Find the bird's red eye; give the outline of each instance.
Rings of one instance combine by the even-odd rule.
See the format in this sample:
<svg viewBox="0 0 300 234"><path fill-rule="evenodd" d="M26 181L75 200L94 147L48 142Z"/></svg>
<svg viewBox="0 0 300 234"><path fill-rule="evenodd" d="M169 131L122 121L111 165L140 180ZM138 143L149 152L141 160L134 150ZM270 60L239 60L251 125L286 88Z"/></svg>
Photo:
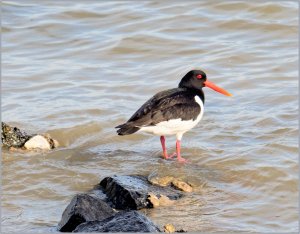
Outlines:
<svg viewBox="0 0 300 234"><path fill-rule="evenodd" d="M196 79L201 79L202 77L202 75L200 74L196 76L198 78Z"/></svg>

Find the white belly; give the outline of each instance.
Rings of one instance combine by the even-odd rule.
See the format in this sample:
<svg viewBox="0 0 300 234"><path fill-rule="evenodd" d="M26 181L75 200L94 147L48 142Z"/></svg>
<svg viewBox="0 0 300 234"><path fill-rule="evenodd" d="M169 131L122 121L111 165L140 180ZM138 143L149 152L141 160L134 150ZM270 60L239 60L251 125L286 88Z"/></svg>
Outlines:
<svg viewBox="0 0 300 234"><path fill-rule="evenodd" d="M201 100L198 96L197 97L196 95L195 100L199 105L201 109L199 114L195 120L182 120L181 118L177 119L173 119L168 121L164 121L157 124L158 125L152 126L143 127L138 131L141 131L161 136L170 135L177 135L177 139L181 139L183 133L184 133L197 125L203 116L204 108L203 104Z"/></svg>

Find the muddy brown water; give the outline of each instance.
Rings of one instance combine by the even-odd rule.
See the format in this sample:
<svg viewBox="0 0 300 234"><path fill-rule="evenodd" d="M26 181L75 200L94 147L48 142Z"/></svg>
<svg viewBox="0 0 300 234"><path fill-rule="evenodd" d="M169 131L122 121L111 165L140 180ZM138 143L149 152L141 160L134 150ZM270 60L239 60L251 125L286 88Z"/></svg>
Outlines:
<svg viewBox="0 0 300 234"><path fill-rule="evenodd" d="M160 226L169 223L189 231L219 231L294 232L298 230L298 71L298 28L298 3L285 1L202 1L178 2L84 1L12 1L2 2L2 120L15 125L29 132L49 133L60 142L61 147L50 152L2 152L2 232L54 232L63 211L74 195L89 190L103 178L115 174L148 174L156 171L159 175L175 175L192 183L196 190L170 207L162 207L142 211ZM192 163L184 165L171 161L162 160L159 138L151 135L139 134L121 137L116 135L114 127L128 119L134 111L156 92L175 87L187 70L201 68L207 73L209 79L233 94L233 98L226 97L211 90L205 89L206 100L204 117L199 125L184 135L182 143L182 155ZM167 147L174 151L175 137L167 137Z"/></svg>

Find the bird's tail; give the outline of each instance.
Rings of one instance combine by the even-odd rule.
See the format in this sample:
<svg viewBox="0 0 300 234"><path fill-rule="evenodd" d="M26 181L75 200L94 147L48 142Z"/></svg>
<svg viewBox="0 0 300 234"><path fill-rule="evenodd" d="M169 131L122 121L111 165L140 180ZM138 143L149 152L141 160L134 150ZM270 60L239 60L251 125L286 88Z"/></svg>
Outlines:
<svg viewBox="0 0 300 234"><path fill-rule="evenodd" d="M125 123L120 125L119 125L115 127L115 128L119 129L117 131L118 135L127 135L132 134L138 131L141 128L132 125L129 123Z"/></svg>

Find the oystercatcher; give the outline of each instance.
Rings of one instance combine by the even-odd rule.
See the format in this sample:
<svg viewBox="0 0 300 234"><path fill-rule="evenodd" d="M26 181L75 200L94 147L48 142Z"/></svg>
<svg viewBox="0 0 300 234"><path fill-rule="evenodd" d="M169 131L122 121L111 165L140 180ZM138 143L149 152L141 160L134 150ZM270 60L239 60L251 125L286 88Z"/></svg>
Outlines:
<svg viewBox="0 0 300 234"><path fill-rule="evenodd" d="M217 86L213 83L207 80L206 74L200 70L191 70L181 80L177 88L167 90L160 92L155 95L139 108L126 123L116 126L118 135L128 135L137 132L145 132L157 135L159 135L162 147L164 159L168 159L177 155L177 160L184 163L186 160L180 156L180 145L183 134L192 128L196 126L203 116L205 99L202 87L208 87L227 96L232 96L229 92ZM176 135L176 153L168 156L165 144L165 135Z"/></svg>

